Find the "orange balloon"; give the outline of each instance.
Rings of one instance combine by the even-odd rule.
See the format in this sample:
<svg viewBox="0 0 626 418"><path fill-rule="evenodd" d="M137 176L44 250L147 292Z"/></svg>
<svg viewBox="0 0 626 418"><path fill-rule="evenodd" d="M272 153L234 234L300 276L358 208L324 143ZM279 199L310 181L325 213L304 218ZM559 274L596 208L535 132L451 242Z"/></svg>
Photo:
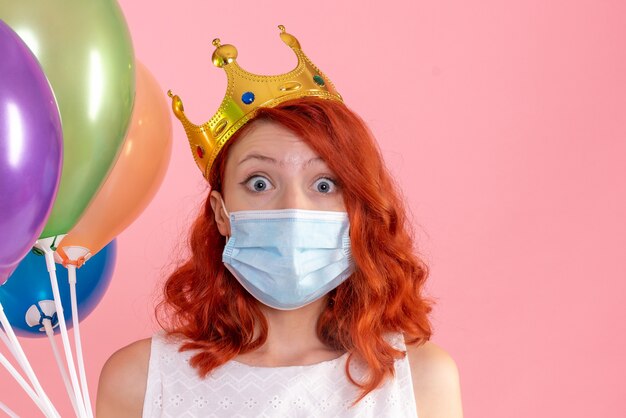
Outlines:
<svg viewBox="0 0 626 418"><path fill-rule="evenodd" d="M90 257L102 249L138 217L153 198L160 186L167 170L172 150L172 126L166 97L155 78L144 65L136 60L136 92L134 108L126 137L116 161L108 176L78 222L62 240L56 252L64 262L80 266Z"/></svg>

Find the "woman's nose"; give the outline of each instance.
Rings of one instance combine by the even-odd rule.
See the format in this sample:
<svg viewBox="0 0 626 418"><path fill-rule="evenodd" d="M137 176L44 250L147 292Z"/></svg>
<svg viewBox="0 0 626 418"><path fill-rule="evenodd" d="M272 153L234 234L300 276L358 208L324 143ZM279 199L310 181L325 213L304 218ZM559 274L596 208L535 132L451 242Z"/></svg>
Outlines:
<svg viewBox="0 0 626 418"><path fill-rule="evenodd" d="M302 189L299 185L290 184L284 187L282 192L279 197L278 201L276 202L279 207L275 209L314 209L313 204L308 197L306 191Z"/></svg>

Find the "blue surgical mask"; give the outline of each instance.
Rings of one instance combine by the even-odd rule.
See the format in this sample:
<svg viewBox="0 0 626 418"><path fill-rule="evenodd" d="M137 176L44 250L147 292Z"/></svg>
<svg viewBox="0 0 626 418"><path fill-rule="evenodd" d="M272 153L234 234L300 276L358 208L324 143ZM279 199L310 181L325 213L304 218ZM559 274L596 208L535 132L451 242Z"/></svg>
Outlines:
<svg viewBox="0 0 626 418"><path fill-rule="evenodd" d="M288 310L300 308L322 297L347 279L355 271L351 253L349 233L349 220L346 212L301 210L297 209L279 210L240 211L229 214L231 234L224 249L222 259L225 265L245 289L262 303L275 309Z"/></svg>

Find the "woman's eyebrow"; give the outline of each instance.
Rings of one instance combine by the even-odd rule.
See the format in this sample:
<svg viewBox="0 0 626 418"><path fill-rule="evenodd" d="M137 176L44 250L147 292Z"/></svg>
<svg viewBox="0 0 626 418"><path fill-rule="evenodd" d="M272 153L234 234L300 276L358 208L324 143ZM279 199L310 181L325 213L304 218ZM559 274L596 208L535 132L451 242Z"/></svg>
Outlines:
<svg viewBox="0 0 626 418"><path fill-rule="evenodd" d="M269 162L276 165L277 161L275 159L261 154L251 153L253 154L249 154L246 156L241 160L240 160L238 164L241 164L246 161L254 159L262 161Z"/></svg>
<svg viewBox="0 0 626 418"><path fill-rule="evenodd" d="M256 160L266 162L273 164L278 164L277 160L271 157L264 155L256 153L252 153L247 155L240 160L238 164L239 165L249 160ZM309 166L314 163L322 163L325 161L320 157L314 157L305 162L305 163L301 165L305 168ZM283 165L285 162L281 161L280 165Z"/></svg>
<svg viewBox="0 0 626 418"><path fill-rule="evenodd" d="M324 160L320 157L316 157L307 161L303 166L305 168L309 166L314 163L318 163L322 162L323 164Z"/></svg>

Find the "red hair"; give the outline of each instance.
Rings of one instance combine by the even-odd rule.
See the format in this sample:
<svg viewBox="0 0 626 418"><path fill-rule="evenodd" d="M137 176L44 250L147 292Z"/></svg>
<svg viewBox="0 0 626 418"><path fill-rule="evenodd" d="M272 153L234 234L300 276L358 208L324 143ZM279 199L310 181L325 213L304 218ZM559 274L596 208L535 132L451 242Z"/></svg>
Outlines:
<svg viewBox="0 0 626 418"><path fill-rule="evenodd" d="M394 374L394 361L405 356L404 352L394 349L382 336L389 332L402 332L408 344L421 344L430 339L432 332L428 316L434 301L421 295L429 268L415 253L411 231L398 190L386 168L375 140L363 121L342 103L333 100L303 98L290 101L273 108L260 108L254 120L269 120L283 125L301 138L324 160L339 180L350 222L350 238L356 269L350 277L327 295L327 303L317 322L317 335L331 349L350 351L346 368L348 379L362 390L357 402ZM238 282L221 262L225 240L217 228L208 196L203 211L193 225L190 238L191 255L166 281L162 300L157 307L157 319L160 308L168 308L171 314L165 331L172 334L181 334L191 340L183 344L180 350L201 349L190 361L202 377L239 354L254 350L263 345L267 339L268 324L255 299ZM249 122L229 141L212 167L209 182L215 190L221 191L228 148L253 122ZM366 381L358 382L350 376L349 365L354 357L366 362L369 372ZM254 338L255 323L261 332Z"/></svg>

